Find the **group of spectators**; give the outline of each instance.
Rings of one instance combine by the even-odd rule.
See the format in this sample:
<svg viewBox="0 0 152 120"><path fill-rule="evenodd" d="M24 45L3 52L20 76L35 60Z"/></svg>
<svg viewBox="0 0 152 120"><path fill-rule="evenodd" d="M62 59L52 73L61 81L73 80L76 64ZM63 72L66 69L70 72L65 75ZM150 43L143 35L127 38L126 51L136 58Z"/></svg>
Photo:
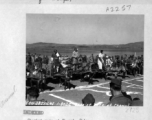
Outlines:
<svg viewBox="0 0 152 120"><path fill-rule="evenodd" d="M98 67L99 70L116 71L121 71L119 70L125 71L129 74L135 75L136 74L143 74L143 55L139 56L132 55L128 56L126 54L121 56L117 55L113 56L109 56L103 53L103 50L101 50L99 54L95 57L92 54L91 56L93 60L94 63L97 63ZM56 50L54 50L53 54L49 57L45 55L43 56L39 54L32 54L28 53L26 56L26 70L30 73L31 73L37 70L38 71L43 69L47 75L54 75L52 74L57 73L60 71L60 67L65 65L61 63L61 54ZM80 56L77 48L74 48L74 51L73 51L70 64L73 65L73 70L76 70L77 68L77 63L81 60L83 60L80 62L86 61L84 62L90 62L86 56L81 59L78 58L82 58L81 54ZM85 57L85 60L84 59Z"/></svg>
<svg viewBox="0 0 152 120"><path fill-rule="evenodd" d="M43 72L43 74L51 76L53 74L50 72L54 72L51 70L55 70L54 69L58 71L59 66L60 64L59 60L60 54L56 51L58 50L54 50L54 54L53 52L52 57L50 57L46 55L34 54L28 53L26 56L26 73L28 73L27 76L32 75L36 75L34 76L38 75L39 72Z"/></svg>
<svg viewBox="0 0 152 120"><path fill-rule="evenodd" d="M41 54L35 54L37 53L33 54L28 53L26 56L26 68L28 71L32 71L36 69L46 68L47 64L48 66L49 61L49 57L44 55L44 56L39 55Z"/></svg>
<svg viewBox="0 0 152 120"><path fill-rule="evenodd" d="M134 55L126 56L128 55L121 56L117 55L113 56L109 56L103 53L103 51L102 49L95 59L93 55L91 56L94 62L96 62L99 70L104 70L109 71L107 70L113 71L117 71L122 70L128 73L129 74L135 75L136 74L143 74L143 55L139 56ZM26 56L26 76L35 76L41 79L47 75L52 76L55 72L58 73L60 69L61 63L61 54L56 50L55 49L51 57L49 57L45 55L43 56L39 54L34 54L28 53ZM137 105L142 105L143 103L142 101L137 98L132 99L131 96L127 95L127 93L122 90L122 83L120 79L114 78L115 79L111 80L110 87L111 95L112 95L109 99L110 102L106 105L110 105L114 106L115 104L132 106ZM37 100L37 99L39 95L39 90L38 92L37 88L31 88L29 89L28 89L26 98L30 101L31 100ZM82 103L85 105L87 105L89 104L93 106L95 102L93 95L89 94L88 94L82 99ZM74 65L74 69L76 69L76 65L80 56L77 48L74 48L74 50L72 54L72 64ZM43 71L43 75L42 73Z"/></svg>
<svg viewBox="0 0 152 120"><path fill-rule="evenodd" d="M54 50L51 56L47 56L45 55L43 56L39 54L34 53L36 54L27 53L26 58L26 73L28 73L27 76L32 75L34 74L32 73L37 73L34 71L38 71L36 72L43 70L43 74L45 70L45 74L53 77L54 73L59 73L60 71L61 66L63 67L68 66L65 64L69 64L73 65L73 69L76 70L77 65L78 61L78 57L81 57L81 55L79 55L78 50L77 48L74 48L74 50L72 54L72 57L69 59L68 57L68 63L67 61L63 64L62 62L63 56L61 56L61 54L56 50Z"/></svg>
<svg viewBox="0 0 152 120"><path fill-rule="evenodd" d="M97 60L99 61L97 61L99 69L106 70L104 69L114 71L119 71L121 70L127 72L129 74L135 75L136 74L143 74L143 55L140 56L132 55L127 56L126 53L123 57L123 55L121 56L117 55L113 56L108 56L105 54L103 54L103 50L101 50L101 51L97 57L98 58Z"/></svg>

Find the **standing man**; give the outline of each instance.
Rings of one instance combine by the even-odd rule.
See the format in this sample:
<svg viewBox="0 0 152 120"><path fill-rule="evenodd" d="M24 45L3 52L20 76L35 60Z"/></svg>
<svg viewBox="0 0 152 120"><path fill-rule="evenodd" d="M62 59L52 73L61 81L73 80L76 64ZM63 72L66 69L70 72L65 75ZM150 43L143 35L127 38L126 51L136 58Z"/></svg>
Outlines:
<svg viewBox="0 0 152 120"><path fill-rule="evenodd" d="M27 68L31 71L33 67L32 64L32 57L30 53L28 53L28 55L26 57L26 62Z"/></svg>
<svg viewBox="0 0 152 120"><path fill-rule="evenodd" d="M38 65L39 67L37 68L42 69L42 58L40 54L38 56Z"/></svg>
<svg viewBox="0 0 152 120"><path fill-rule="evenodd" d="M104 58L103 50L101 50L98 56L98 61L97 61L99 69L102 70L103 68L104 63L103 56Z"/></svg>
<svg viewBox="0 0 152 120"><path fill-rule="evenodd" d="M107 56L106 59L106 66L111 67L113 62L111 60L109 56Z"/></svg>
<svg viewBox="0 0 152 120"><path fill-rule="evenodd" d="M42 68L46 70L47 70L48 60L47 56L44 55L42 59Z"/></svg>
<svg viewBox="0 0 152 120"><path fill-rule="evenodd" d="M30 65L32 65L32 58L30 53L30 51L26 57L26 62Z"/></svg>
<svg viewBox="0 0 152 120"><path fill-rule="evenodd" d="M74 66L74 70L78 69L76 67L77 62L78 64L78 59L79 53L78 52L78 48L74 48L74 50L72 54L72 63Z"/></svg>
<svg viewBox="0 0 152 120"><path fill-rule="evenodd" d="M50 76L52 76L52 75L53 71L52 73L53 63L53 58L54 57L50 56L48 62L48 71Z"/></svg>
<svg viewBox="0 0 152 120"><path fill-rule="evenodd" d="M74 48L74 50L72 54L73 59L74 58L78 58L79 54L78 52L78 48Z"/></svg>
<svg viewBox="0 0 152 120"><path fill-rule="evenodd" d="M57 50L54 50L54 53L52 55L53 59L53 63L54 63L53 67L56 73L57 72L58 73L59 72L59 68L60 64L59 60L61 56Z"/></svg>

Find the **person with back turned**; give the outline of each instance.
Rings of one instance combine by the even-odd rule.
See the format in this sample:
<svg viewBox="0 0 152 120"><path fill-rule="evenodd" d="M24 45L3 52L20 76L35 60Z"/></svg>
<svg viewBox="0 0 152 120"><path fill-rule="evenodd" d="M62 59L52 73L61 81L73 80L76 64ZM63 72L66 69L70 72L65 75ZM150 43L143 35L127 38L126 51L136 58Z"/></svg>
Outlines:
<svg viewBox="0 0 152 120"><path fill-rule="evenodd" d="M107 105L110 106L108 105L113 106L130 106L132 101L130 97L127 96L129 95L124 94L122 91L122 80L117 78L113 79L112 79L110 83L110 90L112 95L110 101Z"/></svg>

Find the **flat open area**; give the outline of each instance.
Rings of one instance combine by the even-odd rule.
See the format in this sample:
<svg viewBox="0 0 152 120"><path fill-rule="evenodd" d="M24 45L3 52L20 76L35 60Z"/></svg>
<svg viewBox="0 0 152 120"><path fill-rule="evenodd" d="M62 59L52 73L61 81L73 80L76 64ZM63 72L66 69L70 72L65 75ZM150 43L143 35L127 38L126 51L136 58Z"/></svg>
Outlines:
<svg viewBox="0 0 152 120"><path fill-rule="evenodd" d="M44 99L45 100L52 103L52 105L59 106L65 105L76 106L81 106L82 104L82 100L85 96L86 94L90 93L94 96L95 100L95 106L99 106L99 105L108 103L109 101L109 97L111 96L110 91L109 84L110 80L98 79L96 79L93 85L88 85L88 82L80 82L80 80L73 80L70 82L74 85L76 85L75 89L71 88L71 89L64 90L64 86L59 87L59 86L60 85L56 84L49 83L48 86L55 88L51 90L46 90L40 93L38 100ZM129 76L124 79L123 80L122 85L128 95L131 95L132 99L136 97L141 98L139 99L143 100L143 76L139 75L135 77L131 76Z"/></svg>

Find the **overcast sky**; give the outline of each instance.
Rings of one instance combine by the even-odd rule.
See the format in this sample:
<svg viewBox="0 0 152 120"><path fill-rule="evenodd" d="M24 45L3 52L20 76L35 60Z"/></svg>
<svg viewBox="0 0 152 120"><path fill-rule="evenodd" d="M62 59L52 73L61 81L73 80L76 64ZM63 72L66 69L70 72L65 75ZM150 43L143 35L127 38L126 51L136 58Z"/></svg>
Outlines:
<svg viewBox="0 0 152 120"><path fill-rule="evenodd" d="M52 43L76 44L124 44L133 42L144 41L144 16L142 15L88 15L80 14L76 15L72 14L71 15L67 14L27 14L26 19L26 42L29 43L43 42Z"/></svg>

